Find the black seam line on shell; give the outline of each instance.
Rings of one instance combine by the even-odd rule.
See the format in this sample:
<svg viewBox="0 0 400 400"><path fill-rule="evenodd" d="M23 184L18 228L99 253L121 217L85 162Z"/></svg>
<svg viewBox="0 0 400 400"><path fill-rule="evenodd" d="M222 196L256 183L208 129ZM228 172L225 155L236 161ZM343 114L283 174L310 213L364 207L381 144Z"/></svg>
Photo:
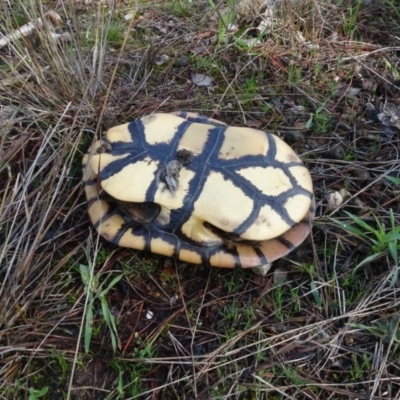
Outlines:
<svg viewBox="0 0 400 400"><path fill-rule="evenodd" d="M111 217L116 214L121 215L118 210L119 209L114 209L112 210L107 212L102 216L104 217L99 218L99 220L95 223L93 223L94 228L95 228L97 231L100 226L100 225L106 221Z"/></svg>
<svg viewBox="0 0 400 400"><path fill-rule="evenodd" d="M289 215L284 206L284 202L291 196L291 192L295 191L297 193L300 188L292 188L281 194L276 196L272 196L266 195L260 190L250 181L244 178L241 181L240 188L247 197L253 200L253 207L248 217L235 229L231 232L241 236L252 224L253 224L261 209L261 205L269 205L274 211L278 213L285 222L290 226L294 225L298 221L294 221ZM228 179L235 184L237 180L237 176L235 175L235 171L228 171L222 167L217 169L223 174L225 179Z"/></svg>
<svg viewBox="0 0 400 400"><path fill-rule="evenodd" d="M206 179L212 169L210 165L210 158L217 147L221 148L224 138L223 132L228 128L225 126L210 128L208 138L204 146L202 153L195 155L191 163L187 168L195 173L189 184L188 193L183 200L183 206L179 209L171 211L170 222L167 228L176 232L178 236L188 240L189 238L181 232L181 226L188 221L194 210L194 203L198 200L204 185ZM187 210L184 213L183 210Z"/></svg>
<svg viewBox="0 0 400 400"><path fill-rule="evenodd" d="M201 265L208 267L210 266L210 253L208 248L199 248L201 249L196 249L197 254L200 254L201 261Z"/></svg>
<svg viewBox="0 0 400 400"><path fill-rule="evenodd" d="M236 269L241 268L241 264L239 256L236 247L232 248L233 247L228 247L224 244L221 245L212 249L206 249L208 250L204 252L204 257L208 259L204 260L203 257L203 253L202 256L202 262L206 264L207 265L211 265L210 262L211 258L220 252L231 255L234 259L234 268Z"/></svg>
<svg viewBox="0 0 400 400"><path fill-rule="evenodd" d="M207 171L207 177L211 170L219 172L228 180L237 185L238 176L236 171L241 166L245 167L262 165L266 158L271 157L276 154L276 144L272 135L265 133L269 144L267 155L245 156L239 159L229 160L219 159L219 148L216 152L216 145L210 151L214 155L203 161L209 168L203 168L203 176ZM252 211L248 217L233 233L240 235L247 230L259 213L261 207L261 203L266 203L279 214L280 214L287 224L291 226L298 222L291 219L284 206L284 202L291 196L290 191L285 193L281 197L265 195L249 181L243 178L240 187L244 194L251 199L257 194L258 201L254 202ZM282 162L277 161L271 160L275 168L282 170L288 178L293 186L296 186L297 182L289 171ZM210 129L209 138L204 149L203 154L208 154L207 147L207 143L211 143L215 133ZM300 187L296 187L295 191L298 193L302 191ZM194 195L192 208L198 197ZM303 164L296 162L295 164L304 167ZM202 188L205 182L197 187ZM200 161L200 157L196 157L196 161ZM242 185L246 182L246 186ZM189 193L192 191L189 188Z"/></svg>
<svg viewBox="0 0 400 400"><path fill-rule="evenodd" d="M217 156L225 138L224 134L227 128L226 126L214 127L209 130L209 134L203 148L202 152L194 157L188 169L195 173L189 184L188 192L183 201L183 207L178 210L173 210L171 213L171 222L168 228L173 229L175 223L176 227L174 231L182 232L181 228L184 223L188 221L194 210L194 205L200 196L204 186L205 182L209 175L212 169L211 165L213 161ZM181 234L186 238L187 235ZM187 210L183 213L181 210Z"/></svg>
<svg viewBox="0 0 400 400"><path fill-rule="evenodd" d="M174 253L173 257L175 258L179 258L179 254L181 249L181 243L182 243L179 239L178 241L175 235L174 238L174 242L173 247L174 249Z"/></svg>
<svg viewBox="0 0 400 400"><path fill-rule="evenodd" d="M153 233L153 229L151 227L147 229L143 229L142 237L143 235L145 245L143 250L148 253L151 253L151 241L154 237ZM133 229L133 227L130 228Z"/></svg>
<svg viewBox="0 0 400 400"><path fill-rule="evenodd" d="M299 221L294 221L290 216L284 205L285 202L290 198L297 195L303 195L311 199L312 199L313 194L307 190L301 187L293 187L287 191L277 196L275 201L280 206L274 209L279 209L279 213L281 217L287 224L291 226L295 225ZM306 213L308 213L308 209L307 211Z"/></svg>
<svg viewBox="0 0 400 400"><path fill-rule="evenodd" d="M187 115L187 111L177 111L176 113L175 111L175 115L187 120L188 120Z"/></svg>
<svg viewBox="0 0 400 400"><path fill-rule="evenodd" d="M173 253L172 257L178 257L178 253L177 253L176 249L180 250L181 249L180 242L176 236L172 233L168 232L165 232L160 229L154 224L153 224L146 229L148 233L150 241L152 240L150 239L160 239L165 242L174 247L174 255Z"/></svg>
<svg viewBox="0 0 400 400"><path fill-rule="evenodd" d="M280 167L289 179L293 189L299 193L296 194L302 194L311 198L313 197L313 193L309 191L303 187L299 185L299 183L295 177L290 171L289 168L290 168L294 166L300 166L306 169L306 167L302 164L297 162L295 163L280 163ZM287 199L292 196L294 195L292 195L287 194Z"/></svg>
<svg viewBox="0 0 400 400"><path fill-rule="evenodd" d="M164 240L173 245L178 249L176 252L176 256L179 257L179 252L182 250L190 251L200 256L201 264L205 266L210 266L210 259L211 255L219 251L225 251L225 245L221 245L220 243L209 246L203 246L197 242L194 242L184 236L184 240L181 240L181 237L171 233L167 234L164 233L162 237ZM167 239L173 238L174 242Z"/></svg>
<svg viewBox="0 0 400 400"><path fill-rule="evenodd" d="M251 211L248 217L237 228L232 231L232 233L239 235L246 231L253 222L256 217L259 213L261 208L261 199L264 197L260 190L249 181L243 178L240 187L241 191L249 198L253 201L253 206ZM228 171L224 167L216 169L222 173L225 179L228 180L234 184L237 179L237 175L235 175L235 171ZM256 192L257 199L258 200L254 201L254 195Z"/></svg>
<svg viewBox="0 0 400 400"><path fill-rule="evenodd" d="M269 262L265 256L261 249L256 246L253 247L253 248L256 254L259 258L260 260L260 264L258 265L264 265L269 263Z"/></svg>
<svg viewBox="0 0 400 400"><path fill-rule="evenodd" d="M139 119L130 123L129 122L128 128L131 138L131 143L135 146L137 140L145 149L145 143L147 142L145 138L145 126L142 120L140 119Z"/></svg>
<svg viewBox="0 0 400 400"><path fill-rule="evenodd" d="M146 230L150 232L150 235L152 239L161 239L169 244L173 246L176 246L177 239L175 235L171 233L167 232L164 231L160 229L154 224L149 226Z"/></svg>
<svg viewBox="0 0 400 400"><path fill-rule="evenodd" d="M95 202L100 201L100 200L96 194L95 196L87 200L87 208L89 209Z"/></svg>
<svg viewBox="0 0 400 400"><path fill-rule="evenodd" d="M304 189L299 186L296 180L289 170L289 167L296 166L301 166L305 168L303 164L298 162L284 163L274 159L277 150L275 141L273 135L264 132L268 143L267 155L243 156L237 159L227 160L218 158L219 152L215 154L213 158L208 161L210 165L210 170L218 171L223 175L225 179L230 180L233 184L237 186L238 177L237 172L242 165L243 168L256 167L265 164L265 160L268 159L268 167L276 168L282 171L289 180L292 186L295 190L296 194L303 194ZM261 208L261 203L266 203L281 216L290 227L297 222L291 219L284 206L285 201L291 196L290 191L285 192L279 196L269 196L264 194L251 182L243 177L239 186L246 196L253 200L255 192L258 201L254 202L252 211L246 220L232 232L239 235L246 231L253 223ZM311 193L306 191L308 197ZM243 190L247 187L247 190Z"/></svg>
<svg viewBox="0 0 400 400"><path fill-rule="evenodd" d="M266 132L264 132L268 142L268 148L267 152L266 157L271 160L275 160L277 151L276 143L274 138L273 135L269 134Z"/></svg>
<svg viewBox="0 0 400 400"><path fill-rule="evenodd" d="M83 180L84 185L87 186L92 186L96 184L97 182L97 178L89 178L91 179Z"/></svg>
<svg viewBox="0 0 400 400"><path fill-rule="evenodd" d="M221 123L220 124L214 121L211 121L208 117L198 114L196 117L188 115L188 111L180 111L177 115L187 120L188 121L196 123L200 123L209 125L218 126L226 126L225 124Z"/></svg>
<svg viewBox="0 0 400 400"><path fill-rule="evenodd" d="M146 152L146 149L142 146L137 145L139 144L133 144L130 142L124 142L120 141L122 142L112 142L112 148L110 152L104 154L108 154L112 153L114 157L115 156L131 155L134 154L134 156L140 155ZM102 153L98 154L101 156Z"/></svg>
<svg viewBox="0 0 400 400"><path fill-rule="evenodd" d="M275 159L270 157L270 151L276 155L276 144L271 134L266 134L269 144L274 143L273 148L269 149L268 150L266 155L253 155L243 156L238 159L224 160L218 159L219 164L223 163L224 168L229 168L235 171L242 169L247 169L253 167L260 167L260 165L275 169L282 170L289 179L292 186L294 187L299 184L296 179L290 171L289 169L293 167L302 167L306 169L303 163L299 162L290 162L286 163ZM268 164L265 163L265 160L268 160Z"/></svg>
<svg viewBox="0 0 400 400"><path fill-rule="evenodd" d="M221 241L215 241L213 244L212 242L208 244L203 242L199 242L186 236L179 230L172 234L179 239L179 242L183 240L192 246L197 249L200 248L204 248L213 249L221 245Z"/></svg>
<svg viewBox="0 0 400 400"><path fill-rule="evenodd" d="M121 228L117 232L114 238L114 242L118 244L122 237L126 232L130 231L129 233L133 238L133 239L142 237L144 241L145 245L143 250L150 252L150 242L152 237L150 230L140 225L133 224L129 222L126 222L121 225ZM124 215L118 214L122 217Z"/></svg>
<svg viewBox="0 0 400 400"><path fill-rule="evenodd" d="M288 240L283 237L284 236L280 236L274 239L278 241L291 251L296 247L295 245Z"/></svg>
<svg viewBox="0 0 400 400"><path fill-rule="evenodd" d="M100 171L99 176L101 181L105 180L113 175L118 173L129 164L139 161L147 154L146 149L146 144L144 132L144 123L140 120L136 120L136 121L129 123L127 127L131 137L131 142L120 142L122 141L110 142L113 155L126 155L126 157L112 162ZM108 138L104 139L108 142Z"/></svg>
<svg viewBox="0 0 400 400"><path fill-rule="evenodd" d="M139 119L129 123L126 128L130 135L131 141L127 142L121 141L109 141L107 137L105 137L101 140L108 143L111 147L111 151L115 155L120 155L144 152L146 147L145 133L145 127L142 121Z"/></svg>
<svg viewBox="0 0 400 400"><path fill-rule="evenodd" d="M132 227L128 224L130 223L125 223L121 225L120 230L119 228L113 239L114 243L119 244L119 242L124 234Z"/></svg>
<svg viewBox="0 0 400 400"><path fill-rule="evenodd" d="M141 153L139 154L138 154L133 157L129 154L125 157L121 159L112 162L102 169L99 173L100 181L104 181L104 180L108 179L114 175L119 173L127 166L144 158L145 157L140 157L146 153Z"/></svg>
<svg viewBox="0 0 400 400"><path fill-rule="evenodd" d="M145 201L150 202L154 202L154 196L158 189L160 182L160 175L162 171L170 161L176 159L177 149L179 145L180 141L182 137L186 131L191 125L190 121L184 120L178 127L173 139L169 145L164 143L155 145L147 145L148 150L150 158L159 161L158 170L155 174L154 179L150 183L146 192L145 197Z"/></svg>
<svg viewBox="0 0 400 400"><path fill-rule="evenodd" d="M241 268L242 266L239 254L236 246L228 248L226 245L222 245L221 247L220 245L220 251L227 253L233 256L234 258L234 268L237 269Z"/></svg>
<svg viewBox="0 0 400 400"><path fill-rule="evenodd" d="M312 201L309 211L310 214L315 214L316 210L316 206L315 202L314 195L312 197Z"/></svg>
<svg viewBox="0 0 400 400"><path fill-rule="evenodd" d="M286 222L293 225L299 221L293 221L290 217L284 205L284 203L292 197L301 195L306 197L312 200L313 196L313 193L306 189L301 186L295 186L282 193L281 193L276 196L270 196L270 199L274 202L278 203L280 207L278 212L282 215Z"/></svg>
<svg viewBox="0 0 400 400"><path fill-rule="evenodd" d="M295 196L302 195L310 199L311 203L313 198L313 193L301 187L293 187L287 191L275 197L275 201L280 205L279 212L282 218L287 224L294 225L299 221L293 221L285 207L284 204L286 202L291 198ZM309 208L305 214L306 216L309 211Z"/></svg>
<svg viewBox="0 0 400 400"><path fill-rule="evenodd" d="M292 166L300 166L305 168L303 164L298 162L286 164L282 162L274 160L270 160L269 166L281 170L289 180L292 188L276 196L272 196L266 195L260 190L250 181L243 177L241 178L239 186L245 195L254 200L253 209L245 221L244 221L232 232L241 236L253 223L261 208L261 204L269 205L274 211L281 215L283 220L290 226L294 225L298 221L294 221L289 215L283 204L292 196L302 194L310 198L314 195L302 187L298 185L297 181L288 169L287 165ZM247 168L254 166L257 167L264 164L267 157L263 155L245 156L231 162L231 160L219 160L219 163L211 165L211 169L219 172L223 175L225 179L229 180L235 185L238 181L237 170L240 170L240 166ZM269 142L272 136L267 134ZM272 138L274 144L275 142Z"/></svg>
<svg viewBox="0 0 400 400"><path fill-rule="evenodd" d="M222 165L226 168L231 169L235 171L239 171L242 169L248 169L252 167L258 167L262 166L276 169L280 170L284 170L285 174L290 174L291 179L295 177L290 173L289 168L294 167L301 167L305 168L304 164L300 163L285 163L280 161L274 160L268 160L268 164L265 162L268 158L264 155L248 155L246 156L242 156L237 159L217 159L216 165L212 165L213 169Z"/></svg>

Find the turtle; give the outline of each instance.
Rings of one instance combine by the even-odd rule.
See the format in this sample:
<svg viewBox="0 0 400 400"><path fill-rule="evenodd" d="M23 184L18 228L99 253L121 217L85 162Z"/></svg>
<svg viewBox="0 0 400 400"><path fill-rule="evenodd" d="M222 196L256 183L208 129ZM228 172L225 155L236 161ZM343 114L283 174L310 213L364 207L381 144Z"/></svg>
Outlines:
<svg viewBox="0 0 400 400"><path fill-rule="evenodd" d="M93 144L83 158L83 178L90 220L101 236L117 245L176 258L188 263L230 268L250 268L266 264L286 255L302 242L310 232L315 211L312 180L308 170L288 144L273 134L252 128L229 126L222 122L196 113L179 111L170 113L154 113L125 124L110 128L102 139Z"/></svg>

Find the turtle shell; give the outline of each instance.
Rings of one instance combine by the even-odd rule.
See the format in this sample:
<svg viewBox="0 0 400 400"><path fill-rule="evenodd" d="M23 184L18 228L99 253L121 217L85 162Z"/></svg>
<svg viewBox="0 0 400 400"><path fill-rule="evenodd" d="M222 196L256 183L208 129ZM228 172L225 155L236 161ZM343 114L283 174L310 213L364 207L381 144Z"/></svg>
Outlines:
<svg viewBox="0 0 400 400"><path fill-rule="evenodd" d="M271 262L285 255L302 242L310 232L315 207L310 174L293 150L279 138L269 133L244 127L230 127L221 122L193 113L178 112L169 114L158 113L143 117L135 121L109 129L103 139L95 143L83 159L84 181L90 219L102 237L120 246L149 251L196 264L203 263L220 267L253 267Z"/></svg>

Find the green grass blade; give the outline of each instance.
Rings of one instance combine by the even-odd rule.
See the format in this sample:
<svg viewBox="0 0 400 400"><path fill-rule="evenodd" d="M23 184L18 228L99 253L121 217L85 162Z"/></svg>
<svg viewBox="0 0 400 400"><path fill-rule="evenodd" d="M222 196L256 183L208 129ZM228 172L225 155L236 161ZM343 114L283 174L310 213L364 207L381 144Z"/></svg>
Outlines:
<svg viewBox="0 0 400 400"><path fill-rule="evenodd" d="M392 241L388 243L389 252L392 258L397 265L398 261L398 248L397 243L396 241Z"/></svg>
<svg viewBox="0 0 400 400"><path fill-rule="evenodd" d="M361 238L367 240L369 240L369 237L362 231L353 226L343 222L336 219L330 219L346 231L355 235L356 235Z"/></svg>
<svg viewBox="0 0 400 400"><path fill-rule="evenodd" d="M116 284L122 279L123 275L119 275L113 279L112 280L109 284L106 289L102 290L100 287L99 293L99 297L101 296L105 296L111 289Z"/></svg>
<svg viewBox="0 0 400 400"><path fill-rule="evenodd" d="M393 183L397 185L400 185L400 178L398 178L388 175L387 175L384 177Z"/></svg>
<svg viewBox="0 0 400 400"><path fill-rule="evenodd" d="M373 327L362 324L354 323L348 323L347 325L350 327L363 330L368 332L377 337L381 337L385 334L384 330L381 329L377 327Z"/></svg>
<svg viewBox="0 0 400 400"><path fill-rule="evenodd" d="M358 217L348 212L345 212L356 224L368 231L375 234L376 233L376 229L375 229L369 225L364 221Z"/></svg>
<svg viewBox="0 0 400 400"><path fill-rule="evenodd" d="M116 337L117 333L117 329L116 328L114 315L110 312L107 301L106 300L104 296L100 297L103 316L103 317L110 332L112 345L114 352L116 351L117 345Z"/></svg>
<svg viewBox="0 0 400 400"><path fill-rule="evenodd" d="M89 302L85 320L84 341L84 345L85 353L88 353L90 348L90 344L92 335L93 328L92 327L93 319L93 315L92 302Z"/></svg>
<svg viewBox="0 0 400 400"><path fill-rule="evenodd" d="M354 268L353 273L358 270L358 269L364 265L377 259L386 254L386 252L384 251L380 251L382 252L379 252L367 257L362 261Z"/></svg>
<svg viewBox="0 0 400 400"><path fill-rule="evenodd" d="M314 298L316 302L318 308L321 308L322 306L322 301L320 295L318 291L318 289L314 280L312 280L310 284L311 290Z"/></svg>
<svg viewBox="0 0 400 400"><path fill-rule="evenodd" d="M395 242L399 240L400 242L400 231L399 233L397 229L394 233L393 231L388 233L384 236L384 241L387 242Z"/></svg>
<svg viewBox="0 0 400 400"><path fill-rule="evenodd" d="M79 267L81 275L82 280L85 286L88 286L90 282L90 274L89 269L86 265L80 264Z"/></svg>

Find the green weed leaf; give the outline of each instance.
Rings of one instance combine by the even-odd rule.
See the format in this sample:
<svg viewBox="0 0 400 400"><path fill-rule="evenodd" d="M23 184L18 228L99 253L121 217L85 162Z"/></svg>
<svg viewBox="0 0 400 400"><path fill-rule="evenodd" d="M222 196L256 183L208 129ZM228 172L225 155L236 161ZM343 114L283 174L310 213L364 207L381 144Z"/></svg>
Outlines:
<svg viewBox="0 0 400 400"><path fill-rule="evenodd" d="M36 390L32 388L29 389L29 393L28 400L36 400L46 395L48 391L49 388L47 387L43 387L42 389Z"/></svg>
<svg viewBox="0 0 400 400"><path fill-rule="evenodd" d="M85 286L88 286L90 282L90 273L89 269L86 265L80 264L79 266L82 280Z"/></svg>
<svg viewBox="0 0 400 400"><path fill-rule="evenodd" d="M398 178L388 175L387 175L384 177L393 183L397 185L400 185L400 178Z"/></svg>

